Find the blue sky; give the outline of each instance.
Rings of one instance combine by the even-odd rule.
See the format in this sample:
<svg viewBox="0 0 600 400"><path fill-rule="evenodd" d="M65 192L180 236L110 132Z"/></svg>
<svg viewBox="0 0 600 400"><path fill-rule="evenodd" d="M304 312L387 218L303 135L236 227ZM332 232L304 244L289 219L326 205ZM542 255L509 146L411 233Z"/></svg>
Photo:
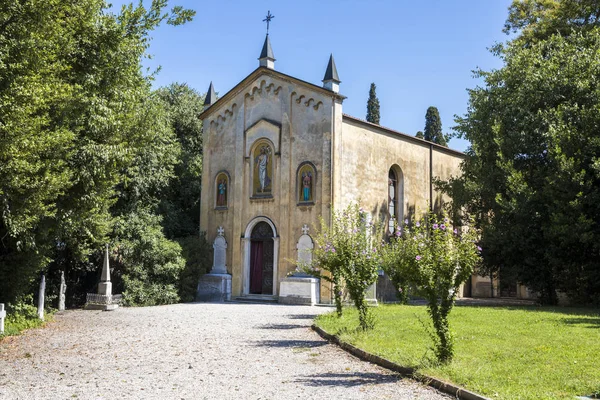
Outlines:
<svg viewBox="0 0 600 400"><path fill-rule="evenodd" d="M468 89L480 84L471 73L477 67L487 70L501 67L501 61L489 53L488 48L495 43L508 39L502 30L511 0L406 0L336 1L332 0L310 1L201 1L180 0L169 3L195 9L198 13L192 22L178 27L164 26L153 32L153 40L149 51L154 57L145 64L151 68L162 66L155 82L156 87L183 81L203 94L212 80L218 94L222 96L256 68L266 31L263 20L268 10L275 16L270 26L270 37L276 61L274 69L320 86L330 53L334 55L341 82L340 93L348 97L343 104L343 112L364 119L370 83L375 82L380 103L381 125L412 135L423 129L426 109L432 105L439 108L444 132L451 132L455 116L467 113ZM454 138L450 143L451 148L464 151L469 143ZM127 1L112 1L117 6Z"/></svg>

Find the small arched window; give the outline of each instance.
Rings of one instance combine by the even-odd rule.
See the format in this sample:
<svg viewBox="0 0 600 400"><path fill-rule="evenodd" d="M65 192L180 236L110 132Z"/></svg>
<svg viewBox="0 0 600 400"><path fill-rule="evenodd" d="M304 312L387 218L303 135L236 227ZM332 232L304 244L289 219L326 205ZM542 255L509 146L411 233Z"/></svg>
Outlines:
<svg viewBox="0 0 600 400"><path fill-rule="evenodd" d="M389 170L388 181L388 230L390 234L394 233L395 226L397 219L398 201L397 197L398 189L398 180L395 171L392 169Z"/></svg>

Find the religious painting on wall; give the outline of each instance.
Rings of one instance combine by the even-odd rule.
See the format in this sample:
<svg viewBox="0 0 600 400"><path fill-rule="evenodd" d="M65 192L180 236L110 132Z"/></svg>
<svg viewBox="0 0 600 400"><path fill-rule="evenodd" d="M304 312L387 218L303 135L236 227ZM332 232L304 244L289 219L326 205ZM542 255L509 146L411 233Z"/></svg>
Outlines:
<svg viewBox="0 0 600 400"><path fill-rule="evenodd" d="M222 209L227 208L228 195L229 185L229 176L224 172L222 172L217 175L216 184L216 201L215 206Z"/></svg>
<svg viewBox="0 0 600 400"><path fill-rule="evenodd" d="M298 170L297 180L298 194L298 203L308 203L313 204L315 200L315 195L314 191L316 186L315 183L316 175L316 171L313 165L308 162L304 162L306 163L301 164Z"/></svg>
<svg viewBox="0 0 600 400"><path fill-rule="evenodd" d="M265 143L261 143L254 149L253 156L254 165L253 170L253 196L258 197L267 197L272 195L273 160L272 154L273 154L270 144Z"/></svg>

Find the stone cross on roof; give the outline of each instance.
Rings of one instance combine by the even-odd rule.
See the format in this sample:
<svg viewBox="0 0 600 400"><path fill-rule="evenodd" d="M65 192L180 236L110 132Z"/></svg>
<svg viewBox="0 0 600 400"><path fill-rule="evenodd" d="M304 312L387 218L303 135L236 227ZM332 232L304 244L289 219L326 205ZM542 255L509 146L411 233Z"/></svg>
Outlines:
<svg viewBox="0 0 600 400"><path fill-rule="evenodd" d="M302 231L304 235L308 235L309 229L308 225L306 224L304 224L302 228Z"/></svg>
<svg viewBox="0 0 600 400"><path fill-rule="evenodd" d="M219 228L217 230L219 236L223 236L224 232L224 228L221 226L219 226Z"/></svg>

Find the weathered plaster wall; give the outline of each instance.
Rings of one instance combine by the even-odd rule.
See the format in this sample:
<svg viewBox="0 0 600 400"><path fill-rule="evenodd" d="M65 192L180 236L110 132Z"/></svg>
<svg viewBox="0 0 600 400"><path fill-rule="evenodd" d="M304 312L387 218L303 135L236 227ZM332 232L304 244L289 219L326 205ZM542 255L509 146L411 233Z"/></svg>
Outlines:
<svg viewBox="0 0 600 400"><path fill-rule="evenodd" d="M460 174L459 167L462 157L459 153L442 149L423 141L417 141L394 132L344 116L341 132L335 139L339 144L338 157L334 162L334 168L339 174L341 179L334 189L337 193L335 207L344 209L349 203L358 201L375 216L387 214L388 192L388 176L390 168L394 167L402 178L399 184L403 190L399 198L402 203L400 217L405 218L417 212L423 213L427 210L430 197L430 157L431 159L433 176L444 179ZM434 187L433 194L434 205L437 198L441 198L441 194L437 193Z"/></svg>

